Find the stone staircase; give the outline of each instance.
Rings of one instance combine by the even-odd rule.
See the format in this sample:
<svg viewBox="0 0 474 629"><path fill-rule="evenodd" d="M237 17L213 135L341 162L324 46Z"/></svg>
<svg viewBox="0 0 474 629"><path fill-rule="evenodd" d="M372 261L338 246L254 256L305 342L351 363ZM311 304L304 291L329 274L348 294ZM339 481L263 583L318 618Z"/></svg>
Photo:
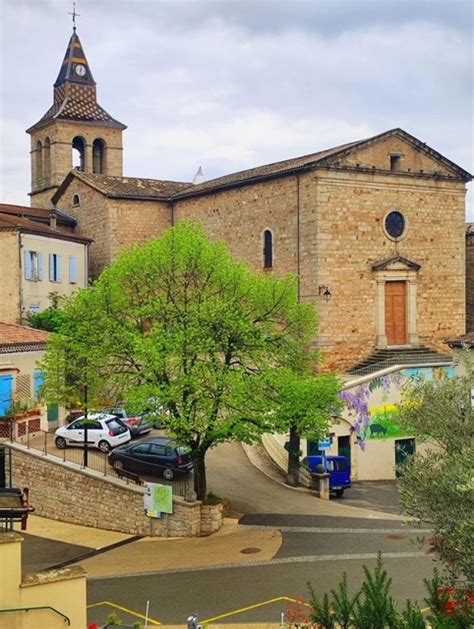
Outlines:
<svg viewBox="0 0 474 629"><path fill-rule="evenodd" d="M414 348L377 349L366 359L351 369L349 373L353 376L364 376L395 365L402 365L444 364L452 362L449 356L439 353L427 347L418 347Z"/></svg>

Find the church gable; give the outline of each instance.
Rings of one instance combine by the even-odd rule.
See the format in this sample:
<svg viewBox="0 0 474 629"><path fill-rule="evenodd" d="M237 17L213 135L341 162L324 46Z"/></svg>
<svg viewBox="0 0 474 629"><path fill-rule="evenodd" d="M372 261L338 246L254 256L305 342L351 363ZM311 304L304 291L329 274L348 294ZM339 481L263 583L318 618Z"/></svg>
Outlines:
<svg viewBox="0 0 474 629"><path fill-rule="evenodd" d="M374 169L418 175L425 175L460 178L464 180L470 180L470 175L455 164L412 136L398 128L364 142L360 142L344 153L335 155L329 161L338 166L347 166L355 168Z"/></svg>
<svg viewBox="0 0 474 629"><path fill-rule="evenodd" d="M422 265L400 256L396 256L391 258L383 260L371 266L374 272L385 271L419 271Z"/></svg>

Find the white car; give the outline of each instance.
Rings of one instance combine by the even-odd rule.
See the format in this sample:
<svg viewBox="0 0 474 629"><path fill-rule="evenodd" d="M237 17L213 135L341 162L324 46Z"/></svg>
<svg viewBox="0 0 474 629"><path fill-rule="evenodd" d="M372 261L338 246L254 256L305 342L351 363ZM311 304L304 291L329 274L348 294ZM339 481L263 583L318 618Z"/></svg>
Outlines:
<svg viewBox="0 0 474 629"><path fill-rule="evenodd" d="M131 438L131 433L124 423L119 420L116 416L110 414L98 413L88 414L87 423L87 442L89 446L96 447L103 452L108 452L114 447L127 443ZM69 425L58 428L55 432L55 444L58 449L63 449L69 446L83 446L85 438L85 428L84 415L70 423Z"/></svg>

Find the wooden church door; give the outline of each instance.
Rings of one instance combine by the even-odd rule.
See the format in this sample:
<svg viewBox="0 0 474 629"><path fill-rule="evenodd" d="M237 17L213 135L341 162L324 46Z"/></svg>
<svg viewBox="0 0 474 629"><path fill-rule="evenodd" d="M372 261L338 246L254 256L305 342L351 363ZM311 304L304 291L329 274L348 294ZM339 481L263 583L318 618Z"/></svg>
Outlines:
<svg viewBox="0 0 474 629"><path fill-rule="evenodd" d="M385 283L385 324L387 340L388 345L403 345L407 344L407 320L406 281L390 281Z"/></svg>

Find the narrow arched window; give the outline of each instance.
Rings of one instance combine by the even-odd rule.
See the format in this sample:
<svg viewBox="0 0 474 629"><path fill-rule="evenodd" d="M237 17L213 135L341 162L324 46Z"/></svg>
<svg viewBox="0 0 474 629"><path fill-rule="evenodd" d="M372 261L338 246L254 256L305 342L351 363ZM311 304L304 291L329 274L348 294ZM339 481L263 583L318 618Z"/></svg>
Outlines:
<svg viewBox="0 0 474 629"><path fill-rule="evenodd" d="M75 206L79 206L80 204L80 198L78 194L74 194L73 197L72 205Z"/></svg>
<svg viewBox="0 0 474 629"><path fill-rule="evenodd" d="M49 136L44 141L44 150L43 169L45 181L46 185L50 183L51 169L50 141Z"/></svg>
<svg viewBox="0 0 474 629"><path fill-rule="evenodd" d="M101 174L105 173L106 169L106 146L105 142L101 139L96 139L93 143L93 172Z"/></svg>
<svg viewBox="0 0 474 629"><path fill-rule="evenodd" d="M265 230L263 237L264 244L263 251L263 265L265 269L273 268L273 233L269 230Z"/></svg>
<svg viewBox="0 0 474 629"><path fill-rule="evenodd" d="M85 142L83 138L76 136L72 142L72 166L74 169L84 171L85 169Z"/></svg>
<svg viewBox="0 0 474 629"><path fill-rule="evenodd" d="M38 185L42 184L43 174L43 163L42 144L39 140L36 145L36 156L35 160L36 166L36 180Z"/></svg>

